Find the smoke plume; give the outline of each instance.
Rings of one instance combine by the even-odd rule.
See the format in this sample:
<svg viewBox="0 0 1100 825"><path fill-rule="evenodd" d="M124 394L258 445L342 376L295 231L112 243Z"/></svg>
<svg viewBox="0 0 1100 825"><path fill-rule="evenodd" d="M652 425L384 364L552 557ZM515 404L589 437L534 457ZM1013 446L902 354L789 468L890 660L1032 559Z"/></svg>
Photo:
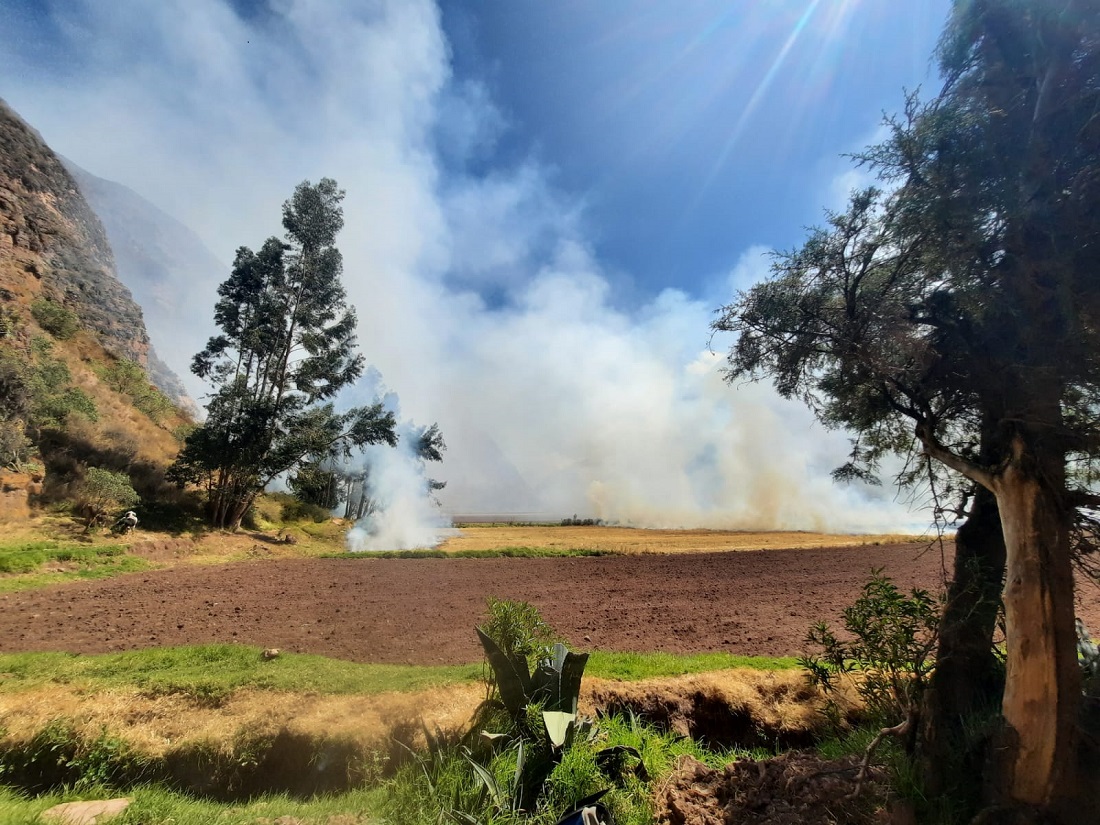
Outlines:
<svg viewBox="0 0 1100 825"><path fill-rule="evenodd" d="M241 16L227 0L76 0L54 11L57 31L71 54L71 71L40 71L17 20L0 35L0 70L12 83L5 96L58 149L92 172L136 189L195 230L222 260L281 231L279 206L300 180L334 177L345 188L344 283L360 318L360 349L401 395L404 413L416 421L438 421L449 447L444 464L431 472L448 483L440 495L446 513L579 515L639 526L879 531L907 526L913 518L881 488L836 486L827 474L848 452L845 435L822 430L800 404L781 400L766 385L725 385L720 371L727 340L708 341L712 310L767 272L761 249L752 249L703 295L672 288L648 297L623 296L624 274L607 271L594 251L582 201L554 188L551 173L532 156L486 172L479 161L508 125L485 86L454 80L437 7L427 0L383 0L368 4L323 0L273 0L252 16ZM422 468L407 451L371 451L371 487L382 508L353 538L356 548L430 545L446 525L423 496ZM188 286L212 310L223 271ZM180 348L162 355L183 376L192 353ZM180 342L184 329L209 325L209 318L178 318ZM370 386L344 399L349 404L369 400Z"/></svg>

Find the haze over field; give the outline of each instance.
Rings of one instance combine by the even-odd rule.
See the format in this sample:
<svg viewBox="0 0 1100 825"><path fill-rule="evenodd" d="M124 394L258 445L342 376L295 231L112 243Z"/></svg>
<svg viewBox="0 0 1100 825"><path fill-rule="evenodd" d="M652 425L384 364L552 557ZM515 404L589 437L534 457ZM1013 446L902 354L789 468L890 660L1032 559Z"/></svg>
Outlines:
<svg viewBox="0 0 1100 825"><path fill-rule="evenodd" d="M946 0L904 10L890 0L786 0L745 12L702 0L685 5L516 3L476 12L419 0L345 3L333 0L14 1L0 26L0 93L59 151L96 175L126 184L193 229L227 266L240 244L255 248L280 229L280 205L300 180L334 177L345 190L344 283L359 314L361 350L379 374L343 398L362 403L383 383L399 395L402 413L419 424L438 421L450 449L432 475L449 482L441 497L447 511L593 516L637 525L888 531L923 523L889 488L843 487L828 478L849 448L844 434L824 432L798 402L782 402L767 385L725 386L719 372L729 340L707 341L713 310L767 273L766 251L793 245L826 204L836 206L859 178L840 155L874 137L883 109L897 109L903 91L931 78L928 56L947 11ZM150 332L198 399L204 390L186 370L197 341L213 331L210 312ZM210 310L228 266L178 287L189 308L203 292Z"/></svg>

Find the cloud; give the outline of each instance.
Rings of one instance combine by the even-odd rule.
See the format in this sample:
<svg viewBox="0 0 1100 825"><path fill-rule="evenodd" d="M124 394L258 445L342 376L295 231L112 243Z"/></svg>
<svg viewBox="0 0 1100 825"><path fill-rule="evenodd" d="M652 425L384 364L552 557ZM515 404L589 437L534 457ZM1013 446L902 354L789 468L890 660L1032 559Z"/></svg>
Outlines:
<svg viewBox="0 0 1100 825"><path fill-rule="evenodd" d="M844 434L823 432L800 405L780 400L766 385L727 386L721 376L722 356L708 350L708 327L716 304L670 288L628 311L617 304L611 278L591 251L583 204L554 189L552 172L531 159L479 173L507 122L483 88L454 81L437 8L424 0L385 0L352 4L331 0L279 0L266 15L244 21L220 0L75 1L54 15L73 65L46 73L20 47L20 31L0 35L9 100L59 150L96 174L126 183L190 225L227 261L237 245L257 246L279 230L279 206L299 180L332 176L345 188L344 283L359 313L361 350L400 396L403 413L419 423L438 421L449 445L444 464L431 473L449 483L441 498L452 512L520 512L555 517L579 513L637 525L881 530L912 520L881 491L833 486L827 472L847 453ZM762 248L749 249L721 289L746 287L767 270ZM226 273L213 273L194 287L210 294ZM173 363L186 363L191 353L168 353ZM366 385L347 400L365 400Z"/></svg>

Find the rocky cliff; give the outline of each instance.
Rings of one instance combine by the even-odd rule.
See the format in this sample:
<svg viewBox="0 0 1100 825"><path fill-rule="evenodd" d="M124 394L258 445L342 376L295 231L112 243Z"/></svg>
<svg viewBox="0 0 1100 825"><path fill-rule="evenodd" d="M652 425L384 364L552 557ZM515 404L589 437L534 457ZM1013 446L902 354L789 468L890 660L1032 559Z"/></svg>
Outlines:
<svg viewBox="0 0 1100 825"><path fill-rule="evenodd" d="M61 158L104 226L115 256L118 277L130 290L141 307L154 348L168 365L162 368L156 359L151 359L150 371L156 384L171 395L184 389L177 383L177 390L170 392L160 374L169 368L183 375L188 370L191 357L204 347L209 336L216 332L212 320L212 310L217 298L216 287L229 271L189 228L126 186L95 176L66 158Z"/></svg>
<svg viewBox="0 0 1100 825"><path fill-rule="evenodd" d="M97 333L106 349L145 365L149 360L149 340L141 310L114 272L114 260L105 230L67 169L36 132L0 100L0 286L5 300L29 301L39 297L54 299L76 313L85 328Z"/></svg>
<svg viewBox="0 0 1100 825"><path fill-rule="evenodd" d="M128 290L116 277L114 259L106 232L69 172L36 132L0 100L0 299L27 304L42 297L63 305L78 315L83 327L95 334L108 352L148 365L150 346L141 311Z"/></svg>

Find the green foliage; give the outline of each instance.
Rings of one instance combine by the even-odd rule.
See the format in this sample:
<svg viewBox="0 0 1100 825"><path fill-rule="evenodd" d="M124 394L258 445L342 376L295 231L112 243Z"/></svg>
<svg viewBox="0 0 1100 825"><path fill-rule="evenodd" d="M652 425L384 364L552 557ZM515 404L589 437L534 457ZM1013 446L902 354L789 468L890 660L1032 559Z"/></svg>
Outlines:
<svg viewBox="0 0 1100 825"><path fill-rule="evenodd" d="M0 578L0 593L13 592L50 586L68 581L101 579L148 569L149 563L141 558L124 553L121 548L107 546L103 547L83 547L76 549L63 549L43 554L31 553L29 560L25 555L0 552L0 566L4 571ZM61 571L39 572L40 566L53 559L69 569Z"/></svg>
<svg viewBox="0 0 1100 825"><path fill-rule="evenodd" d="M20 317L16 310L11 306L3 303L0 307L0 339L4 339L11 338L20 326Z"/></svg>
<svg viewBox="0 0 1100 825"><path fill-rule="evenodd" d="M330 510L316 504L292 499L281 506L281 518L283 522L306 521L311 521L315 523L321 523L327 521L331 516Z"/></svg>
<svg viewBox="0 0 1100 825"><path fill-rule="evenodd" d="M11 419L0 417L0 467L21 471L25 462L29 457L33 444L25 433L25 424L20 418Z"/></svg>
<svg viewBox="0 0 1100 825"><path fill-rule="evenodd" d="M140 501L140 497L133 487L128 474L106 470L98 467L88 467L85 471L84 478L77 495L77 504L85 519L86 527L102 526L109 515L117 511L136 506Z"/></svg>
<svg viewBox="0 0 1100 825"><path fill-rule="evenodd" d="M820 622L810 629L806 642L822 649L820 657L811 655L798 660L808 671L812 680L828 693L836 689L836 677L841 674L859 674L854 684L875 719L895 722L916 713L934 667L933 653L936 640L941 603L922 590L914 588L908 597L902 594L888 577L877 570L854 604L843 611L843 624L851 640L840 640L825 622Z"/></svg>
<svg viewBox="0 0 1100 825"><path fill-rule="evenodd" d="M489 597L487 601L488 619L476 628L480 635L484 635L498 647L505 657L522 659L528 668L534 667L541 660L550 657L552 645L558 640L552 629L535 606L527 602L518 600L505 600Z"/></svg>
<svg viewBox="0 0 1100 825"><path fill-rule="evenodd" d="M356 663L307 654L284 653L270 661L262 658L260 647L216 644L211 645L158 648L97 655L76 655L64 653L34 653L0 654L0 670L7 675L0 685L0 692L29 690L53 683L72 684L90 692L118 689L136 688L153 695L182 695L212 702L230 695L238 689L267 690L335 695L417 691L475 682L482 678L482 665L476 664L431 667Z"/></svg>
<svg viewBox="0 0 1100 825"><path fill-rule="evenodd" d="M52 541L22 543L0 547L0 574L16 574L32 572L44 564L51 561L69 563L76 565L89 566L110 563L124 553L124 548L114 545L89 546L82 544L71 544Z"/></svg>
<svg viewBox="0 0 1100 825"><path fill-rule="evenodd" d="M46 299L38 299L31 304L31 314L40 327L58 340L67 340L73 337L80 328L80 320L77 314L62 305Z"/></svg>
<svg viewBox="0 0 1100 825"><path fill-rule="evenodd" d="M173 481L204 486L214 526L237 528L256 495L276 476L293 471L305 460L369 444L396 444L395 417L379 403L338 413L329 400L363 373L363 357L356 353L356 317L341 283L342 259L334 241L344 222L340 204L345 194L327 177L315 185L303 181L282 208L286 241L272 237L256 252L241 246L230 277L219 286L214 316L221 330L193 360L191 371L215 385L205 423L190 433L169 475Z"/></svg>
<svg viewBox="0 0 1100 825"><path fill-rule="evenodd" d="M527 603L489 599L490 620L476 631L490 665L489 695L475 716L474 729L497 723L495 710L501 707L505 711L504 730L489 729L485 733L515 752L516 765L506 794L485 767L469 756L468 761L493 797L495 808L502 810L530 811L543 794L549 776L562 761L576 740L592 732L591 721L578 721L577 712L582 677L589 654L571 653L561 642L548 646L553 634L535 607ZM532 657L535 662L534 670L529 669Z"/></svg>
<svg viewBox="0 0 1100 825"><path fill-rule="evenodd" d="M521 750L515 743L483 753L460 744L442 742L425 754L417 754L386 783L373 810L386 820L407 825L437 825L441 823L493 823L497 825L552 825L580 800L599 790L610 789L600 801L608 807L617 825L649 825L653 820L654 779L668 773L676 759L687 754L713 767L720 767L739 754L707 751L689 739L653 729L632 716L613 716L602 719L597 733L576 740L546 777L542 797L526 812L513 809Z"/></svg>
<svg viewBox="0 0 1100 825"><path fill-rule="evenodd" d="M66 364L52 356L53 344L46 338L38 337L32 340L29 352L12 345L0 342L0 417L9 421L22 420L33 434L43 429L60 429L73 416L81 416L92 421L97 420L97 412L93 401L84 391L72 385L71 374Z"/></svg>
<svg viewBox="0 0 1100 825"><path fill-rule="evenodd" d="M288 486L301 505L315 507L321 510L327 515L347 497L345 492L347 485L340 473L333 469L329 469L328 461L311 461L300 466L296 472L288 478Z"/></svg>
<svg viewBox="0 0 1100 825"><path fill-rule="evenodd" d="M102 729L98 735L90 738L79 734L69 720L59 719L51 722L37 732L28 743L0 742L0 765L5 782L33 793L40 793L53 788L68 786L79 792L94 788L125 788L142 778L147 760L138 754L122 740Z"/></svg>
<svg viewBox="0 0 1100 825"><path fill-rule="evenodd" d="M596 677L624 681L633 681L660 677L677 676L734 668L744 668L758 670L790 670L801 666L797 658L791 657L761 657L739 656L722 652L695 654L642 653L595 650L590 653L586 673Z"/></svg>
<svg viewBox="0 0 1100 825"><path fill-rule="evenodd" d="M100 371L100 377L109 388L121 394L128 396L135 407L155 423L159 423L175 409L167 396L149 382L146 371L136 362L125 359L117 359Z"/></svg>

